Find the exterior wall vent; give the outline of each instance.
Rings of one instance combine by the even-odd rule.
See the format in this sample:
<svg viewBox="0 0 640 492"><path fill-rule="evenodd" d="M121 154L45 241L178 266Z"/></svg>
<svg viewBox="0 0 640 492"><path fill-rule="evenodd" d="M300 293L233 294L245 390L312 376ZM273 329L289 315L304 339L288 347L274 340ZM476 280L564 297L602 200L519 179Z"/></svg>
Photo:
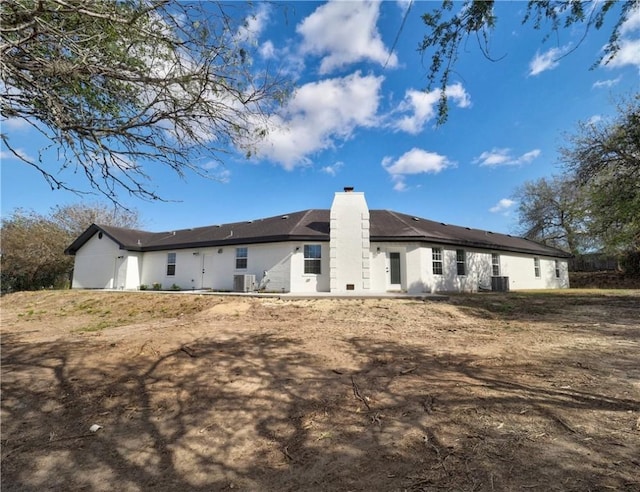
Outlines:
<svg viewBox="0 0 640 492"><path fill-rule="evenodd" d="M255 275L247 274L243 274L241 275L234 275L234 280L233 284L234 288L234 292L250 292L255 290L256 280Z"/></svg>

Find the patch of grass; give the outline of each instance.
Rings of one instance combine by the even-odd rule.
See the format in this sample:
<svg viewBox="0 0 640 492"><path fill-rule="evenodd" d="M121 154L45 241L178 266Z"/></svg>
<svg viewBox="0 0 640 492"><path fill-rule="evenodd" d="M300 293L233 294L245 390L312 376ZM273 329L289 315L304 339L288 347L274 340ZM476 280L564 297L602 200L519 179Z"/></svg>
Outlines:
<svg viewBox="0 0 640 492"><path fill-rule="evenodd" d="M117 326L117 324L115 323L104 320L96 324L74 330L72 331L81 333L84 332L98 332L110 327Z"/></svg>
<svg viewBox="0 0 640 492"><path fill-rule="evenodd" d="M30 309L26 312L22 313L18 313L17 317L33 317L37 315L42 315L47 313L47 311L45 310L40 310L36 311L35 309Z"/></svg>

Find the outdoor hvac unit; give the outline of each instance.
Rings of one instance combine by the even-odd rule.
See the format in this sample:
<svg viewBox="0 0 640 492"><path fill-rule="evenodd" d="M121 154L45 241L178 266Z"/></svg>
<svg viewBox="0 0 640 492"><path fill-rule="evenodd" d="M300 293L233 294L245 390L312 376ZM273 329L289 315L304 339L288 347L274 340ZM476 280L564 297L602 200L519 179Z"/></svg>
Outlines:
<svg viewBox="0 0 640 492"><path fill-rule="evenodd" d="M255 291L256 279L255 275L243 274L245 275L234 275L234 279L233 288L234 292L246 292Z"/></svg>
<svg viewBox="0 0 640 492"><path fill-rule="evenodd" d="M499 292L509 292L509 277L493 276L491 279L491 290Z"/></svg>

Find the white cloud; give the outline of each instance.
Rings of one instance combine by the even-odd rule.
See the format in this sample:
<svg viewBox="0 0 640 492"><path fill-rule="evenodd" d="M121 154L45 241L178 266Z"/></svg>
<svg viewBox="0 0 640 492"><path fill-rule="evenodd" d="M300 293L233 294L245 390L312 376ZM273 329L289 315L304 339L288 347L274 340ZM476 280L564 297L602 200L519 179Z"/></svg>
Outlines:
<svg viewBox="0 0 640 492"><path fill-rule="evenodd" d="M272 41L269 40L265 42L260 46L259 51L260 55L265 59L272 59L276 57L276 51Z"/></svg>
<svg viewBox="0 0 640 492"><path fill-rule="evenodd" d="M515 203L513 200L507 198L503 198L494 206L489 209L490 212L494 213L498 213L505 212L511 208Z"/></svg>
<svg viewBox="0 0 640 492"><path fill-rule="evenodd" d="M611 56L605 58L601 63L609 68L619 68L628 65L636 66L640 71L640 38L634 38L628 37L640 29L640 6L631 10L622 24L620 28L620 38L618 41L619 50Z"/></svg>
<svg viewBox="0 0 640 492"><path fill-rule="evenodd" d="M620 34L625 35L637 30L640 30L640 7L631 10L628 14L625 20L622 24L620 28Z"/></svg>
<svg viewBox="0 0 640 492"><path fill-rule="evenodd" d="M413 1L414 0L396 0L396 3L404 14L411 5Z"/></svg>
<svg viewBox="0 0 640 492"><path fill-rule="evenodd" d="M321 167L321 171L332 176L336 176L337 172L345 165L342 161L338 161L332 165Z"/></svg>
<svg viewBox="0 0 640 492"><path fill-rule="evenodd" d="M590 125L594 125L601 121L602 119L603 118L599 115L594 115L590 118L589 118L588 122Z"/></svg>
<svg viewBox="0 0 640 492"><path fill-rule="evenodd" d="M306 84L298 88L282 113L273 118L274 127L268 134L265 140L257 144L258 154L280 164L286 169L290 170L297 166L309 164L308 156L314 152L333 147L337 140L349 139L357 127L372 127L378 124L377 116L381 87L384 77L371 75L362 76L360 71L343 78L334 78Z"/></svg>
<svg viewBox="0 0 640 492"><path fill-rule="evenodd" d="M414 135L420 133L423 129L425 124L436 116L437 107L440 97L441 91L437 89L430 92L421 91L410 89L405 93L405 97L398 107L398 112L410 114L401 118L392 125L397 129ZM458 107L465 108L470 106L471 102L468 94L460 82L447 87L446 94Z"/></svg>
<svg viewBox="0 0 640 492"><path fill-rule="evenodd" d="M26 119L22 118L9 118L0 120L1 126L5 129L16 131L23 130L29 128L31 125Z"/></svg>
<svg viewBox="0 0 640 492"><path fill-rule="evenodd" d="M224 167L220 162L216 161L209 161L202 165L202 169L208 171L213 178L222 183L229 183L232 174L230 170Z"/></svg>
<svg viewBox="0 0 640 492"><path fill-rule="evenodd" d="M356 62L367 60L391 67L397 66L398 62L397 56L393 53L389 53L382 41L376 25L379 16L380 2L366 0L355 2L332 1L321 6L317 9L300 24L296 28L297 32L303 36L302 52L306 54L315 54L323 57L320 66L320 73L324 74Z"/></svg>
<svg viewBox="0 0 640 492"><path fill-rule="evenodd" d="M510 166L515 166L529 163L539 156L541 152L538 148L525 153L518 157L513 156L511 149L507 148L494 148L490 151L485 151L473 160L473 163L486 167Z"/></svg>
<svg viewBox="0 0 640 492"><path fill-rule="evenodd" d="M619 68L629 64L638 67L640 70L640 38L635 40L625 39L621 39L619 42L619 49L614 57L608 59L606 66L609 68Z"/></svg>
<svg viewBox="0 0 640 492"><path fill-rule="evenodd" d="M548 70L556 68L559 64L559 59L570 49L571 45L570 44L559 48L552 48L541 54L537 51L536 55L530 63L529 68L529 75L534 76Z"/></svg>
<svg viewBox="0 0 640 492"><path fill-rule="evenodd" d="M622 77L622 75L614 79L602 80L597 81L593 83L592 88L610 88L616 85L621 81Z"/></svg>
<svg viewBox="0 0 640 492"><path fill-rule="evenodd" d="M526 164L533 161L535 159L542 153L539 149L535 149L530 151L529 151L517 158L514 162L514 164L518 165L522 164Z"/></svg>
<svg viewBox="0 0 640 492"><path fill-rule="evenodd" d="M240 41L244 42L255 43L264 30L269 19L269 6L265 3L260 3L253 14L245 18L243 25L238 30L235 37Z"/></svg>
<svg viewBox="0 0 640 492"><path fill-rule="evenodd" d="M413 148L394 161L392 157L387 156L382 161L383 168L390 174L394 183L394 190L399 191L403 191L407 188L405 178L408 175L425 174L437 174L447 168L455 166L455 163L449 160L446 156L416 148Z"/></svg>
<svg viewBox="0 0 640 492"><path fill-rule="evenodd" d="M5 160L17 160L21 159L27 161L33 162L36 160L23 149L21 148L14 148L13 151L9 150L0 150L0 159Z"/></svg>
<svg viewBox="0 0 640 492"><path fill-rule="evenodd" d="M395 185L393 187L394 191L402 192L407 190L407 186L405 181L404 176L399 175L395 175L391 177Z"/></svg>

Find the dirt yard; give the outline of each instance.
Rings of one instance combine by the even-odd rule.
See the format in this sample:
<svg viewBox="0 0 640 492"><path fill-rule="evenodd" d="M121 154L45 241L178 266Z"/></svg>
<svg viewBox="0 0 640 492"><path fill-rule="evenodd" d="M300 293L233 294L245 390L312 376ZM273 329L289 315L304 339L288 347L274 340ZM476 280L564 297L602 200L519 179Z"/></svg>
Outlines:
<svg viewBox="0 0 640 492"><path fill-rule="evenodd" d="M326 299L293 300L187 294L81 292L16 293L2 298L2 491L342 491L640 491L640 291L571 291L559 293L483 294L450 297L447 301Z"/></svg>

